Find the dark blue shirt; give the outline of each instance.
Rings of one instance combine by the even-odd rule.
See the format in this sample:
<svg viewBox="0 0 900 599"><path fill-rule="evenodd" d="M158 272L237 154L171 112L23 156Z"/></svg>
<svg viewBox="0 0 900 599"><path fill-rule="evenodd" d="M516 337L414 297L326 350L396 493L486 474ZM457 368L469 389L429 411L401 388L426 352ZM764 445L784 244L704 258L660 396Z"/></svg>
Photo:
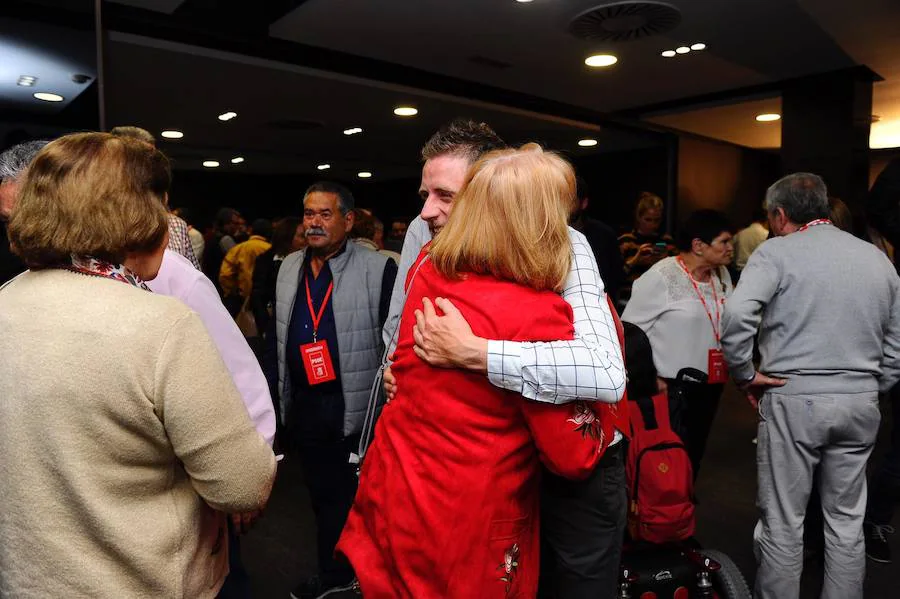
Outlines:
<svg viewBox="0 0 900 599"><path fill-rule="evenodd" d="M340 375L340 364L336 326L330 296L317 331L317 340L326 342L331 358L336 380L310 385L301 358L299 346L313 342L313 317L309 309L306 292L307 282L316 314L320 310L333 277L330 267L326 260L317 278L313 276L310 266L311 251L307 253L303 263L287 335L286 358L290 376L293 405L286 424L290 432L303 438L335 439L342 437L343 427L344 403Z"/></svg>

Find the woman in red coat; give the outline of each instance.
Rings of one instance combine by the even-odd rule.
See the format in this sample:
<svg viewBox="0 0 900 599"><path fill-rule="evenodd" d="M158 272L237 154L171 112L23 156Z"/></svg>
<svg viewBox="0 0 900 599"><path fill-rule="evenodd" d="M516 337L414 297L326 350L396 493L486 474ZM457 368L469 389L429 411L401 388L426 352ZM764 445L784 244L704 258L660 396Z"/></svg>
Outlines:
<svg viewBox="0 0 900 599"><path fill-rule="evenodd" d="M613 432L582 402L558 406L527 401L520 395L492 386L485 376L468 371L431 368L413 353L414 310L427 298L448 297L480 337L524 341L550 341L573 338L572 308L558 295L570 266L570 243L566 227L574 196L574 173L567 161L532 144L519 149L491 152L472 167L448 224L411 270L408 297L402 317L393 371L399 383L397 396L384 409L362 469L359 490L337 549L351 561L366 599L389 597L429 598L532 597L536 594L539 556L538 487L540 461L562 476L579 479L591 473Z"/></svg>

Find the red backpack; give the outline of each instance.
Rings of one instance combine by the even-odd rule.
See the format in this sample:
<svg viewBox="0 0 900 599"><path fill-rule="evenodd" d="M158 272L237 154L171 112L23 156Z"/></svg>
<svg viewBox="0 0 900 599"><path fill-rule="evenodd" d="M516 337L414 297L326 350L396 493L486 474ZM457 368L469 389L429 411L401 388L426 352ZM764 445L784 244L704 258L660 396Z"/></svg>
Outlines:
<svg viewBox="0 0 900 599"><path fill-rule="evenodd" d="M629 443L626 470L629 497L628 528L633 539L657 543L681 541L693 535L695 527L693 495L693 475L690 460L683 442L672 429L669 420L668 397L663 393L652 398L637 401L627 400L631 416L632 437Z"/></svg>

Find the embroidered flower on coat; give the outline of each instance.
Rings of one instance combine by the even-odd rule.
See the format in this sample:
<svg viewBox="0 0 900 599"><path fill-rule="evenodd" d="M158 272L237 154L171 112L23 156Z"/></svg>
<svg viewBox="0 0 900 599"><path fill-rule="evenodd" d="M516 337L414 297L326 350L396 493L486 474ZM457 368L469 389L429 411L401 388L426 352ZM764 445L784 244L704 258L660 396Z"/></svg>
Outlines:
<svg viewBox="0 0 900 599"><path fill-rule="evenodd" d="M567 421L576 425L574 430L582 433L583 438L589 437L596 440L602 436L602 432L599 419L593 410L584 401L577 401L572 403L574 411L572 416Z"/></svg>
<svg viewBox="0 0 900 599"><path fill-rule="evenodd" d="M513 544L505 553L503 562L498 567L503 573L499 580L503 581L506 586L506 593L509 593L517 572L519 555L519 549L517 544Z"/></svg>

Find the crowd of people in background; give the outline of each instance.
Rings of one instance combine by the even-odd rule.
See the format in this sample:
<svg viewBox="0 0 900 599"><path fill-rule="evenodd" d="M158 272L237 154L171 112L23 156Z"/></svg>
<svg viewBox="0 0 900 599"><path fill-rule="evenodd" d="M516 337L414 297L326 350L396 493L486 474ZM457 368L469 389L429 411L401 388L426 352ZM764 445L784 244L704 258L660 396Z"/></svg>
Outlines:
<svg viewBox="0 0 900 599"><path fill-rule="evenodd" d="M632 432L627 403L661 395L696 480L726 384L732 379L758 413L757 468L760 519L753 537L758 561L755 597L798 598L806 512L819 513L825 564L824 598L861 599L866 557L891 562L887 537L900 488L900 279L892 262L900 234L900 161L889 165L869 194L867 221L832 197L818 174L794 173L775 182L745 228L737 230L723 212L704 209L682 216L673 239L663 199L647 191L636 198L633 227L622 233L591 216L595 197L565 158L534 143L512 149L485 123L457 119L434 134L422 148L421 213L410 221L383 222L342 184L320 180L307 188L288 215L248 220L236 209L221 206L208 230L170 202L171 166L149 133L135 126L22 143L0 154L0 214L4 229L0 300L0 470L4 516L0 520L0 594L16 598L64 593L76 597L248 597L249 581L240 559L240 539L261 515L276 476L276 451L298 457L315 517L318 573L296 583L295 599L354 589L369 597L614 597L620 581L619 566L628 513L625 454ZM888 396L895 419L890 445L867 492L866 469L881 423L879 393Z"/></svg>

